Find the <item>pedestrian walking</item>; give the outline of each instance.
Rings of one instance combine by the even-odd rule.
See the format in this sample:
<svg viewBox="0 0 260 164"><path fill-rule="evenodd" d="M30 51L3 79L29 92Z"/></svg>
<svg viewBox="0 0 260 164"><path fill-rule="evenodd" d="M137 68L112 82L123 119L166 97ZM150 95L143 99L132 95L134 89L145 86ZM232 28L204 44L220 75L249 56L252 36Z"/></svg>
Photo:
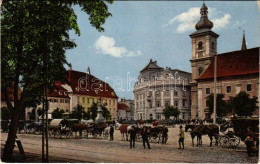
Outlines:
<svg viewBox="0 0 260 164"><path fill-rule="evenodd" d="M147 143L148 149L151 149L148 139L148 128L146 127L145 126L142 130L142 134L143 146L145 150L145 143Z"/></svg>
<svg viewBox="0 0 260 164"><path fill-rule="evenodd" d="M162 138L162 144L166 144L168 137L168 128L164 125L163 124Z"/></svg>
<svg viewBox="0 0 260 164"><path fill-rule="evenodd" d="M251 130L251 128L248 128L247 135L246 140L245 138L245 142L247 149L248 157L251 157L254 153L256 151L255 142L254 144L255 136L254 134Z"/></svg>
<svg viewBox="0 0 260 164"><path fill-rule="evenodd" d="M182 145L182 149L184 149L184 130L182 129L182 125L180 125L179 136L179 142L178 140L179 144L179 148L177 149L181 149L181 143Z"/></svg>
<svg viewBox="0 0 260 164"><path fill-rule="evenodd" d="M113 135L114 131L114 129L112 125L110 125L110 141L113 141L114 139Z"/></svg>
<svg viewBox="0 0 260 164"><path fill-rule="evenodd" d="M135 148L135 141L137 130L138 129L134 126L132 126L132 129L130 131L130 149Z"/></svg>

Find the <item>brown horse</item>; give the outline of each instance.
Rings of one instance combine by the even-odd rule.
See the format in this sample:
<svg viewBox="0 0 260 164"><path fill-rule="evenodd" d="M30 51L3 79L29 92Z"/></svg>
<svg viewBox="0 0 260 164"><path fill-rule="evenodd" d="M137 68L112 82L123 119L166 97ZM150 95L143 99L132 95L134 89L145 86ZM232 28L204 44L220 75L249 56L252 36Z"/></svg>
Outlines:
<svg viewBox="0 0 260 164"><path fill-rule="evenodd" d="M215 144L217 147L218 143L219 127L217 125L211 124L213 125L200 125L194 128L190 134L191 134L192 142L193 147L194 145L193 139L194 139L196 135L197 137L197 146L201 146L202 144L202 135L208 135L210 139L210 147L212 147L212 143L213 137L214 137L216 141Z"/></svg>
<svg viewBox="0 0 260 164"><path fill-rule="evenodd" d="M124 140L128 141L128 137L127 128L129 125L127 124L122 124L119 129L121 134L122 140Z"/></svg>

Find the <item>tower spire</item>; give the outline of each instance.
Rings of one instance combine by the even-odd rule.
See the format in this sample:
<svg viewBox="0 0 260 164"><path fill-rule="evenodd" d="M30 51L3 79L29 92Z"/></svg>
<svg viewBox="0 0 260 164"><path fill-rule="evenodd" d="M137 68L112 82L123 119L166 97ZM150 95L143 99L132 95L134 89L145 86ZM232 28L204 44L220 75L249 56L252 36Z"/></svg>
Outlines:
<svg viewBox="0 0 260 164"><path fill-rule="evenodd" d="M241 50L247 50L245 38L245 30L243 30L243 36L242 43Z"/></svg>
<svg viewBox="0 0 260 164"><path fill-rule="evenodd" d="M200 11L201 17L199 21L195 26L195 28L198 30L204 28L212 29L211 28L213 27L213 23L209 20L207 15L208 13L208 9L203 0L203 4L201 8L200 7Z"/></svg>

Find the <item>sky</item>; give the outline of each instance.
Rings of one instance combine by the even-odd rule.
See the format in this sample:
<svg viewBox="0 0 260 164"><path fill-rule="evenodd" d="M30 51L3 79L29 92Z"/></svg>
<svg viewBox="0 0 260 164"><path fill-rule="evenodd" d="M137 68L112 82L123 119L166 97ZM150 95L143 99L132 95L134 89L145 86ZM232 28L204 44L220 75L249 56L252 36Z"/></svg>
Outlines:
<svg viewBox="0 0 260 164"><path fill-rule="evenodd" d="M70 37L76 42L77 47L71 50L66 50L67 61L72 64L72 69L77 71L86 72L88 67L90 67L91 74L100 79L108 83L115 91L119 98L134 99L133 93L134 83L142 69L149 63L150 59L157 60L157 64L163 68L168 67L185 71L191 72L191 65L189 60L191 59L191 39L189 35L196 31L195 24L199 21L200 15L199 10L202 5L203 1L186 1L182 2L178 1L114 1L113 5L108 5L108 9L112 13L112 17L108 18L103 26L106 30L103 32L98 32L94 27L90 25L87 14L81 11L78 6L74 6L78 19L78 24L81 31L81 35L77 36L74 31L70 31ZM253 48L259 46L259 9L256 1L206 1L205 3L209 10L208 17L214 24L212 31L220 35L217 41L217 54L233 51L240 50L242 41L243 30L245 30L247 48Z"/></svg>

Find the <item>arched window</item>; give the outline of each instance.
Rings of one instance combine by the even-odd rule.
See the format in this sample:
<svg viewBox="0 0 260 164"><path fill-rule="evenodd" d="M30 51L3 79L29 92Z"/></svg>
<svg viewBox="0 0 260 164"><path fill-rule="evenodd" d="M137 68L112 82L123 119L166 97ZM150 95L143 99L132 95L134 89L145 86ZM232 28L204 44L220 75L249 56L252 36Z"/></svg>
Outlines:
<svg viewBox="0 0 260 164"><path fill-rule="evenodd" d="M202 74L203 70L202 66L201 68L200 66L198 70L199 76Z"/></svg>
<svg viewBox="0 0 260 164"><path fill-rule="evenodd" d="M212 41L211 46L212 50L215 50L215 43L213 42Z"/></svg>
<svg viewBox="0 0 260 164"><path fill-rule="evenodd" d="M201 40L198 44L198 50L202 50L203 48L203 44Z"/></svg>

